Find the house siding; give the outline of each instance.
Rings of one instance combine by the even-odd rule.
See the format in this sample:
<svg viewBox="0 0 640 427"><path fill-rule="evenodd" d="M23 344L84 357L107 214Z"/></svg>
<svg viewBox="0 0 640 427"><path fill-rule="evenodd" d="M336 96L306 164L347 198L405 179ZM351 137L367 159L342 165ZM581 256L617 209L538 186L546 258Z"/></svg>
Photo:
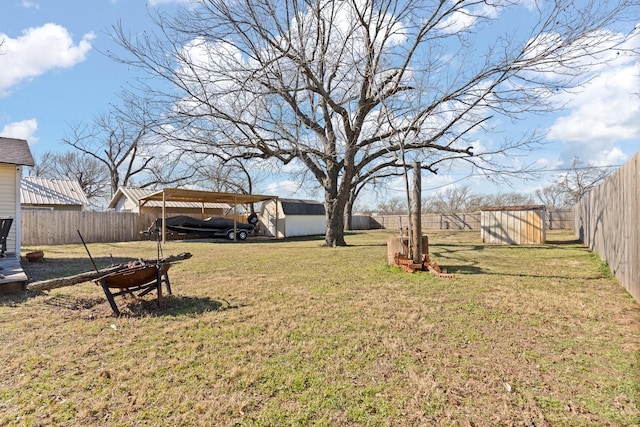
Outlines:
<svg viewBox="0 0 640 427"><path fill-rule="evenodd" d="M16 209L17 203L17 179L20 175L21 169L14 165L0 164L0 217L9 217L14 219L12 226L9 233L7 244L7 253L16 253L16 231L19 224L19 220L18 213Z"/></svg>

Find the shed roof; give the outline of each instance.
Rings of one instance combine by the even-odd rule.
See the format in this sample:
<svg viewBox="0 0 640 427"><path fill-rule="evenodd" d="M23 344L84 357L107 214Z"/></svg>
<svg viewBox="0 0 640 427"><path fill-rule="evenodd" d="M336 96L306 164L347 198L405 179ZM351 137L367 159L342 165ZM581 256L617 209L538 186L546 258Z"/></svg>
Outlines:
<svg viewBox="0 0 640 427"><path fill-rule="evenodd" d="M325 210L324 205L320 202L312 200L296 199L279 199L281 203L282 208L285 215L314 215L325 216Z"/></svg>
<svg viewBox="0 0 640 427"><path fill-rule="evenodd" d="M481 211L514 211L537 210L546 210L546 205L520 205L518 206L497 206L485 207L481 208Z"/></svg>
<svg viewBox="0 0 640 427"><path fill-rule="evenodd" d="M61 179L52 179L37 177L23 177L21 181L20 192L22 205L63 205L86 206L90 204L84 192L77 181Z"/></svg>
<svg viewBox="0 0 640 427"><path fill-rule="evenodd" d="M3 163L17 165L34 166L35 164L27 142L26 140L10 138L0 137L0 163Z"/></svg>
<svg viewBox="0 0 640 427"><path fill-rule="evenodd" d="M136 206L140 206L140 200L146 197L158 192L158 190L145 189L128 187L120 187L112 198L107 208L115 208L120 197L125 197L133 202ZM167 201L165 206L172 208L202 208L202 202L172 201ZM204 204L204 208L211 209L225 209L229 208L229 205L225 203L216 203L210 202ZM144 205L148 207L162 207L162 199L158 201L147 201Z"/></svg>

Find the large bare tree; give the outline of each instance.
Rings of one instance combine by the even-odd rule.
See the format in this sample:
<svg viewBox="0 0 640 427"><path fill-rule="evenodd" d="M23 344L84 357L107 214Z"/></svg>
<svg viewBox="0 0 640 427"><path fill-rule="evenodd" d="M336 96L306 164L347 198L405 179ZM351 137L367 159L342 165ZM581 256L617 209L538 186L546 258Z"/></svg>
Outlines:
<svg viewBox="0 0 640 427"><path fill-rule="evenodd" d="M583 196L604 181L614 170L612 166L604 166L586 165L578 158L574 156L569 167L557 176L555 183L535 192L536 197L542 202L549 206L560 209L568 209L578 203Z"/></svg>
<svg viewBox="0 0 640 427"><path fill-rule="evenodd" d="M68 135L63 138L63 142L84 155L89 157L102 164L108 172L110 194L114 195L119 186L127 186L133 178L148 170L151 163L154 159L153 154L146 149L144 137L150 133L145 123L135 127L131 126L115 113L111 112L99 116L91 123L77 123L70 125Z"/></svg>
<svg viewBox="0 0 640 427"><path fill-rule="evenodd" d="M545 113L554 108L552 97L558 91L577 87L589 76L589 72L617 54L625 54L626 41L635 34L630 18L637 0L557 0L551 1L521 0L197 0L172 15L156 15L157 32L131 36L121 25L113 28L114 39L129 52L117 59L171 82L167 89L146 85L146 95L169 102L173 133L184 135L184 141L245 159L277 159L281 164L300 163L324 191L327 229L325 239L328 246L344 245L344 212L359 183L386 168L395 168L416 160L433 172L459 159L468 162L470 167L510 173L518 171L522 165L511 163L518 151L538 143L540 135L524 133L515 139L506 139L501 143L479 142L479 131L488 131L501 120L517 119L527 112Z"/></svg>
<svg viewBox="0 0 640 427"><path fill-rule="evenodd" d="M194 170L182 168L173 152L174 148L166 145L164 137L158 136L157 126L161 126L155 117L142 101L134 103L125 100L124 104L98 116L90 123L81 122L70 125L68 135L63 138L63 142L73 148L83 156L101 164L107 170L110 196L116 193L119 186L134 185L141 188L156 186L162 184L182 184L194 174Z"/></svg>
<svg viewBox="0 0 640 427"><path fill-rule="evenodd" d="M39 177L65 179L77 181L87 197L92 204L96 205L98 200L104 197L108 194L108 170L103 164L92 157L85 154L72 151L62 152L57 153L55 152L47 151L40 156L33 170L33 175Z"/></svg>

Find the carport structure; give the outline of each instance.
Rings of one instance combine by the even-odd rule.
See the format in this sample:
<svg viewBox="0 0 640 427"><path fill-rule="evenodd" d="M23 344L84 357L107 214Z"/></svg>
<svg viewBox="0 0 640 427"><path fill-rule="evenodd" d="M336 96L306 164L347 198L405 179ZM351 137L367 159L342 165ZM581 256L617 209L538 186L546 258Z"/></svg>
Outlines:
<svg viewBox="0 0 640 427"><path fill-rule="evenodd" d="M151 201L157 201L162 202L162 220L164 225L166 218L166 203L171 201L176 202L195 202L200 203L204 206L205 203L225 203L233 206L234 212L234 232L237 232L236 223L237 206L261 202L269 200L278 200L278 196L234 193L213 192L209 191L171 188L167 188L148 195L140 199L139 204L141 208L147 203ZM165 227L162 227L162 242L166 243L166 232Z"/></svg>

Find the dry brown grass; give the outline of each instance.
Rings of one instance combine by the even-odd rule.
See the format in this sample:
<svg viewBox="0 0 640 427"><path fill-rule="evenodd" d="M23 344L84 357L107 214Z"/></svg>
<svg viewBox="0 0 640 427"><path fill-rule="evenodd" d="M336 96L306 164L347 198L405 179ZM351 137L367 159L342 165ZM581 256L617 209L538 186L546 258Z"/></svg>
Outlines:
<svg viewBox="0 0 640 427"><path fill-rule="evenodd" d="M42 293L30 293L0 299L0 425L462 425L640 425L639 399L640 307L609 274L600 261L565 232L549 232L550 243L539 247L492 246L480 244L478 232L430 232L431 255L442 265L457 274L453 281L424 274L409 275L386 267L386 232L367 232L348 235L349 248L322 248L320 240L229 243L220 241L168 243L164 253L192 252L193 258L170 269L173 294L158 308L150 295L142 300L117 300L126 316L114 318L101 289L90 283ZM43 247L46 262L24 265L31 277L40 279L71 274L92 268L81 245ZM100 267L130 257L154 257L156 244L149 242L89 246Z"/></svg>

